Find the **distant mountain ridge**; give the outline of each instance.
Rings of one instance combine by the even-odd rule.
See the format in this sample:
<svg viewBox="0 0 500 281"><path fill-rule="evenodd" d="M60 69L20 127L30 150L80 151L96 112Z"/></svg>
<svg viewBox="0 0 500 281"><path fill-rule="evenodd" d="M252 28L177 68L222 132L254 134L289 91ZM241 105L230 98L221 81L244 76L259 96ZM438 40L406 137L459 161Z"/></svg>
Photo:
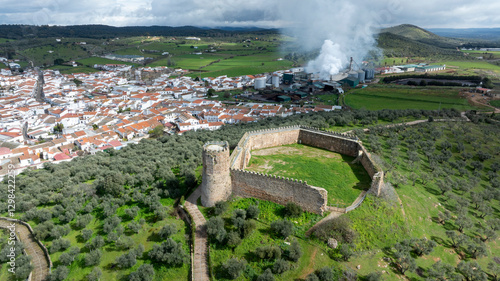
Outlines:
<svg viewBox="0 0 500 281"><path fill-rule="evenodd" d="M500 27L495 28L466 28L462 29L446 28L434 28L428 30L440 36L448 37L468 39L491 40L500 40Z"/></svg>
<svg viewBox="0 0 500 281"><path fill-rule="evenodd" d="M103 39L116 37L137 36L187 36L210 37L216 36L219 37L229 37L236 36L240 34L250 33L255 34L276 34L279 30L273 29L228 30L200 28L201 27L189 26L176 27L166 26L135 26L117 27L105 25L83 25L61 26L55 26L9 25L0 25L0 38L16 39L31 38L66 37L73 37Z"/></svg>

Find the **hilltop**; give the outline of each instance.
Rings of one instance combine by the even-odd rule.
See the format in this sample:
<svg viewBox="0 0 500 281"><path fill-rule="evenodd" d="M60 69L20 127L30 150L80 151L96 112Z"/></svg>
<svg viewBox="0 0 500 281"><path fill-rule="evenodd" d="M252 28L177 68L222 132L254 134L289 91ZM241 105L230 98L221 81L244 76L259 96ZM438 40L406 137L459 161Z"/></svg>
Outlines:
<svg viewBox="0 0 500 281"><path fill-rule="evenodd" d="M381 33L389 33L407 38L414 41L431 45L438 47L445 48L455 48L458 46L463 44L464 42L458 39L449 38L440 36L433 33L420 27L414 25L408 24L404 24L400 25L387 28L381 30Z"/></svg>
<svg viewBox="0 0 500 281"><path fill-rule="evenodd" d="M407 37L390 32L384 32L379 34L377 40L379 48L383 49L385 56L392 57L422 57L457 58L463 55L455 49L441 47L439 42L435 41L434 44L432 41L425 43L418 40L411 39Z"/></svg>

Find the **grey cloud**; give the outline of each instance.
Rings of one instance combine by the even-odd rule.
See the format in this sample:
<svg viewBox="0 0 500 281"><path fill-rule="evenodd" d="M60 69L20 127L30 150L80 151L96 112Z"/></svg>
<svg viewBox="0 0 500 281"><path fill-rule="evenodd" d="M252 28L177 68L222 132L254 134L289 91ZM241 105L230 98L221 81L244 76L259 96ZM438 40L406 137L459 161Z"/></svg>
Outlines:
<svg viewBox="0 0 500 281"><path fill-rule="evenodd" d="M330 12L332 17L336 17L338 24L350 20L345 17L353 13L341 9L344 4L348 3L352 9L369 9L374 27L409 23L425 27L500 27L500 2L489 0L465 1L467 0L421 0L417 1L395 0L384 1L380 0L353 0L349 1L327 0L308 1L270 0L153 0L146 1L134 0L87 0L83 1L65 0L29 0L23 1L1 0L0 23L7 24L15 23L36 24L91 24L101 23L117 25L196 25L215 26L228 25L272 27L294 26L300 23L317 20L317 13L322 12L327 7L333 7ZM307 8L308 14L301 12L304 7Z"/></svg>

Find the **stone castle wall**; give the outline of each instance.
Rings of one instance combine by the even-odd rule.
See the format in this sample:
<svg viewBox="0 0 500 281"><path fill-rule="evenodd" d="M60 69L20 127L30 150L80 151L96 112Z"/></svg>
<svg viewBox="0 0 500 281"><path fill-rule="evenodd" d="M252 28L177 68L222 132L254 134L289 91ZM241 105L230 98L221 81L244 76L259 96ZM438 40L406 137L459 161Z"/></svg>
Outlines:
<svg viewBox="0 0 500 281"><path fill-rule="evenodd" d="M285 204L289 202L293 202L310 212L322 214L327 208L327 191L322 188L311 186L301 181L263 174L244 171L251 158L251 151L253 150L290 144L299 143L316 147L357 158L372 178L371 193L378 195L383 184L383 172L376 166L359 140L351 135L341 134L304 127L292 126L280 128L249 132L245 133L228 160L228 171L230 170L230 182L232 193L239 196L256 198L275 202L279 204ZM227 196L227 189L222 187L222 191L205 188L204 191L216 193L210 201L214 203ZM221 165L215 174L225 175L222 170L227 166ZM205 161L211 162L209 158L204 158L204 173L203 180L205 183ZM208 185L216 186L216 183ZM210 194L206 194L207 199Z"/></svg>
<svg viewBox="0 0 500 281"><path fill-rule="evenodd" d="M377 196L380 195L381 189L384 184L384 173L372 160L364 146L360 145L360 154L359 159L364 168L372 179L371 187L369 191Z"/></svg>
<svg viewBox="0 0 500 281"><path fill-rule="evenodd" d="M358 141L345 137L339 134L334 134L327 132L304 128L300 130L299 141L303 144L312 146L328 150L334 152L346 155L353 157L356 157L360 148Z"/></svg>
<svg viewBox="0 0 500 281"><path fill-rule="evenodd" d="M327 208L327 192L325 189L311 186L305 182L273 175L269 175L241 170L231 170L231 176L233 187L233 194L238 196L256 198L271 201L280 204L285 205L290 202L293 202L309 212L322 214Z"/></svg>

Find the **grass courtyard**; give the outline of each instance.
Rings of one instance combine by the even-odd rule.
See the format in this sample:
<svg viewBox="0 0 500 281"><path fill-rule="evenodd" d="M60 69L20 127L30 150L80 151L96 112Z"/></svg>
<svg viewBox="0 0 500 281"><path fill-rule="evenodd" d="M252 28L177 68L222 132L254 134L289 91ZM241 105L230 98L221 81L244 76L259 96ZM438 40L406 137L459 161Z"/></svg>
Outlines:
<svg viewBox="0 0 500 281"><path fill-rule="evenodd" d="M299 144L292 144L283 146L268 148L252 151L252 155L247 170L297 179L306 181L310 185L325 188L328 192L328 204L333 205L337 204L341 207L349 206L363 191L369 188L371 180L369 176L360 164L350 164L354 158L322 149Z"/></svg>

